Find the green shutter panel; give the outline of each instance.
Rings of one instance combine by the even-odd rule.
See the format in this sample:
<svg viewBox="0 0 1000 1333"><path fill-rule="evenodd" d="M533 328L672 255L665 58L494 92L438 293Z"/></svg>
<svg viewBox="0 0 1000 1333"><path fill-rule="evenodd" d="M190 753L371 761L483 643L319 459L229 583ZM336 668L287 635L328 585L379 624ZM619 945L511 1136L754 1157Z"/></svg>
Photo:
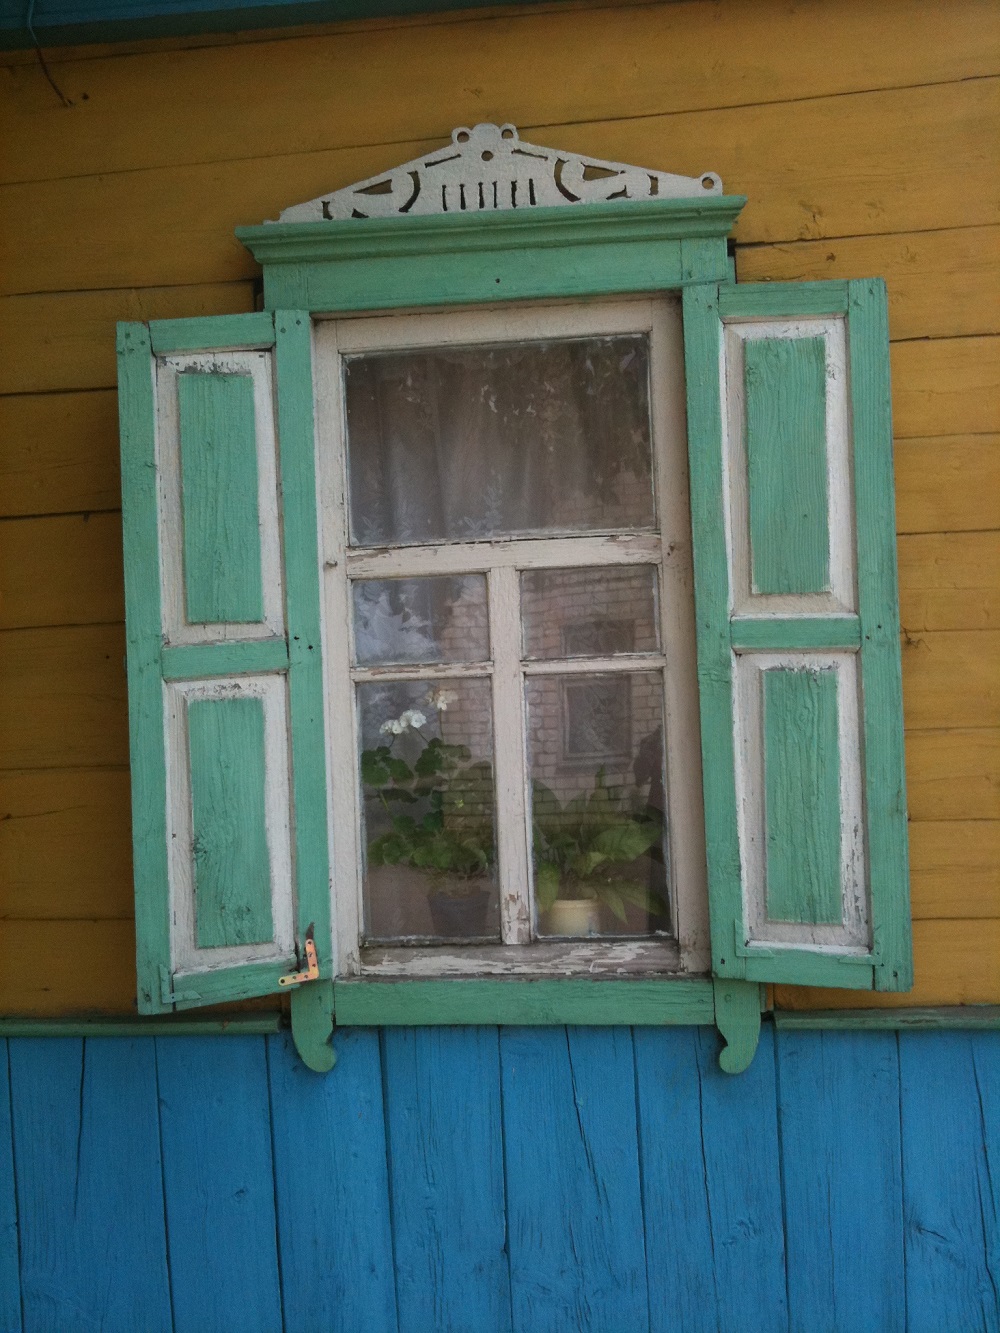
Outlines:
<svg viewBox="0 0 1000 1333"><path fill-rule="evenodd" d="M699 676L713 967L718 978L899 991L912 985L886 302L884 284L877 280L840 283L694 286L683 293Z"/></svg>
<svg viewBox="0 0 1000 1333"><path fill-rule="evenodd" d="M310 321L306 314L265 314L120 325L118 334L139 1011L155 1014L284 990L280 979L304 967L307 933L314 937L321 977L330 977L330 913Z"/></svg>

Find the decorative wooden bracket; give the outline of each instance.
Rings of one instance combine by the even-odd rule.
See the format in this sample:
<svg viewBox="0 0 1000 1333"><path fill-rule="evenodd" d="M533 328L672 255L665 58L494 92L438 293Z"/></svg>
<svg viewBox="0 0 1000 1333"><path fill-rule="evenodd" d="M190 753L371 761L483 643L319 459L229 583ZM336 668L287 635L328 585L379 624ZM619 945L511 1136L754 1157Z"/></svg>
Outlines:
<svg viewBox="0 0 1000 1333"><path fill-rule="evenodd" d="M330 1072L337 1060L332 1045L334 1002L334 990L332 981L322 981L294 990L291 994L291 1011L292 1037L299 1056L308 1068L318 1073Z"/></svg>
<svg viewBox="0 0 1000 1333"><path fill-rule="evenodd" d="M713 978L716 1026L726 1044L720 1053L719 1064L724 1073L736 1074L746 1071L753 1059L758 1045L760 1029L761 1001L760 985L752 982Z"/></svg>

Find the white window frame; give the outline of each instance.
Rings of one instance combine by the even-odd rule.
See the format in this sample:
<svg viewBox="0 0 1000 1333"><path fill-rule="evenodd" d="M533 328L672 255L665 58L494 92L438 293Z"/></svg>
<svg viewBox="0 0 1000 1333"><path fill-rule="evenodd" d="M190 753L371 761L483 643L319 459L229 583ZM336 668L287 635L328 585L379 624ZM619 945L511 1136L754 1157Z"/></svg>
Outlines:
<svg viewBox="0 0 1000 1333"><path fill-rule="evenodd" d="M551 976L645 976L704 974L710 965L685 408L684 358L679 296L669 293L653 298L515 305L430 312L318 317L314 323L314 361L329 771L335 974L340 977ZM360 353L610 335L644 333L650 338L650 402L658 532L519 538L385 548L347 546L347 469L341 357ZM531 675L634 671L663 670L669 867L677 939L602 939L583 942L533 941L523 677ZM431 678L491 678L493 687L494 761L501 945L362 946L363 857L355 684L373 678L384 681ZM604 658L521 660L519 570L651 563L658 568L661 651ZM354 667L350 579L388 578L483 572L487 576L492 658L485 664L418 665L389 668Z"/></svg>

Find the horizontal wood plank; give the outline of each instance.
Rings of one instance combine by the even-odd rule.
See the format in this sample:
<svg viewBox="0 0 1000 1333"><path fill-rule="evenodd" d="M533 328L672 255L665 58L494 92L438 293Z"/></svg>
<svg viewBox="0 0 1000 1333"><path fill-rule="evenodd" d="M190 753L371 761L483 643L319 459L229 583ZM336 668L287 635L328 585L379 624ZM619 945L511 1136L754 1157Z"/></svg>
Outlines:
<svg viewBox="0 0 1000 1333"><path fill-rule="evenodd" d="M986 920L915 920L913 930L915 984L911 991L903 993L876 992L818 988L776 987L774 994L775 1008L789 1010L992 1004L1000 1003L1000 919Z"/></svg>
<svg viewBox="0 0 1000 1333"><path fill-rule="evenodd" d="M897 440L915 437L993 433L1000 418L1000 337L984 336L894 343L891 349L893 428Z"/></svg>
<svg viewBox="0 0 1000 1333"><path fill-rule="evenodd" d="M0 754L6 767L13 769L121 765L128 763L128 727L126 697L124 626L118 625L12 630L0 632L0 674L5 684L0 696Z"/></svg>
<svg viewBox="0 0 1000 1333"><path fill-rule="evenodd" d="M1000 135L1000 100L991 79L966 83L858 94L798 102L792 115L783 104L647 117L521 127L525 137L566 149L696 175L709 168L720 172L728 190L750 198L734 234L741 243L957 227L997 222L999 206L987 190L969 192L969 175L988 177L995 164L988 143ZM254 261L233 236L234 226L275 218L282 208L368 176L441 145L439 139L414 137L411 128L400 143L305 153L286 149L274 156L94 175L0 187L0 221L17 264L0 270L0 291L15 293L236 282L254 275ZM72 244L66 244L66 215L72 216Z"/></svg>
<svg viewBox="0 0 1000 1333"><path fill-rule="evenodd" d="M905 740L908 808L912 820L1000 820L1000 730L989 727L914 731L908 733Z"/></svg>
<svg viewBox="0 0 1000 1333"><path fill-rule="evenodd" d="M890 336L895 339L1000 333L1000 231L994 227L967 227L955 229L901 234L844 237L828 240L739 247L736 256L738 281L806 281L884 276L888 287Z"/></svg>
<svg viewBox="0 0 1000 1333"><path fill-rule="evenodd" d="M915 919L952 918L1000 918L1000 821L950 821L912 822L909 827L912 913Z"/></svg>
<svg viewBox="0 0 1000 1333"><path fill-rule="evenodd" d="M913 635L921 630L1000 629L1000 530L983 532L937 533L901 536L898 543L901 623L905 634ZM1000 496L996 507L1000 512Z"/></svg>
<svg viewBox="0 0 1000 1333"><path fill-rule="evenodd" d="M1000 434L984 434L898 440L895 448L896 520L898 533L949 532L995 528L1000 512Z"/></svg>
<svg viewBox="0 0 1000 1333"><path fill-rule="evenodd" d="M0 520L0 629L27 627L120 622L124 619L121 516L116 512L91 515Z"/></svg>
<svg viewBox="0 0 1000 1333"><path fill-rule="evenodd" d="M115 322L120 320L143 321L153 319L236 313L253 309L253 289L250 283L217 283L199 287L129 288L0 298L0 343L6 350L0 366L0 394L47 393L51 391L112 388L116 385Z"/></svg>
<svg viewBox="0 0 1000 1333"><path fill-rule="evenodd" d="M455 125L493 118L525 126L668 113L974 78L996 72L997 15L989 0L930 7L918 0L880 0L879 5L788 5L781 0L760 0L751 6L732 0L710 5L689 2L635 7L507 9L502 17L436 15L425 23L400 20L321 31L314 36L225 44L199 37L184 51L163 43L124 57L120 50L47 53L52 70L72 106L72 115L57 102L36 63L17 52L0 87L0 118L9 127L1 179L29 180L287 152L310 152L362 143L392 143L411 137L439 138Z"/></svg>
<svg viewBox="0 0 1000 1333"><path fill-rule="evenodd" d="M927 632L903 639L903 696L905 726L913 730L937 727L988 727L1000 725L1000 630Z"/></svg>
<svg viewBox="0 0 1000 1333"><path fill-rule="evenodd" d="M7 1015L43 1016L67 1014L134 1014L136 988L134 923L130 920L104 920L38 921L6 920L0 933L0 1011Z"/></svg>
<svg viewBox="0 0 1000 1333"><path fill-rule="evenodd" d="M117 397L113 389L92 392L12 395L0 397L0 508L1 517L110 509L118 507L121 501L118 454Z"/></svg>
<svg viewBox="0 0 1000 1333"><path fill-rule="evenodd" d="M51 769L0 773L0 881L4 886L2 916L27 919L130 918L133 913L129 772L124 769Z"/></svg>

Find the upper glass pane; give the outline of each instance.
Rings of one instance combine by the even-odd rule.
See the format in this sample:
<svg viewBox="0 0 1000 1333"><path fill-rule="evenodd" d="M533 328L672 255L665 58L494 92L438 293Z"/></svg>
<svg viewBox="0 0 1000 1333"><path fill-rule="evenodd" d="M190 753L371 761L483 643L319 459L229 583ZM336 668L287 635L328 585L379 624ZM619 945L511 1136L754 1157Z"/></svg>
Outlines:
<svg viewBox="0 0 1000 1333"><path fill-rule="evenodd" d="M659 643L657 626L655 569L649 565L524 571L521 576L522 619L525 657L535 659L574 658L658 651Z"/></svg>
<svg viewBox="0 0 1000 1333"><path fill-rule="evenodd" d="M554 341L366 354L344 358L352 545L417 544L557 532L594 532L655 526L651 449L648 336L637 334Z"/></svg>
<svg viewBox="0 0 1000 1333"><path fill-rule="evenodd" d="M485 661L489 655L486 579L482 574L383 580L359 580L352 584L356 660L359 665L471 662Z"/></svg>

